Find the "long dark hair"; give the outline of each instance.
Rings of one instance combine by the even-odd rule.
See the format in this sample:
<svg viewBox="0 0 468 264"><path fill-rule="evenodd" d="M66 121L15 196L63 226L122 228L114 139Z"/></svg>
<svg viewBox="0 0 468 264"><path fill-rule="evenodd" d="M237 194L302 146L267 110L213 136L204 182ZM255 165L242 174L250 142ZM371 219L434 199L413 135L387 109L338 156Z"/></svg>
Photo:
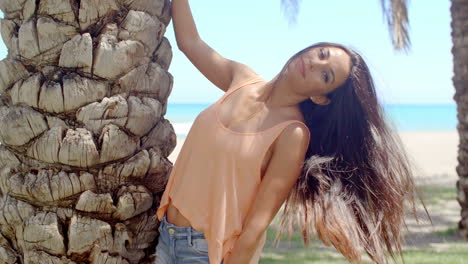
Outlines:
<svg viewBox="0 0 468 264"><path fill-rule="evenodd" d="M279 242L282 233L287 229L290 236L295 224L300 227L305 245L309 245L309 237L315 233L328 246L332 245L344 255L350 262L361 262L361 254L364 249L375 263L387 263L386 252L395 260L395 253L401 253L402 233L406 208L409 205L415 215L415 190L411 167L399 137L387 123L383 110L377 98L373 80L368 67L360 55L351 49L338 44L321 42L313 45L299 52L289 60L285 67L296 57L314 47L334 47L341 48L351 57L352 65L351 72L345 83L327 95L331 102L327 105L319 105L308 99L300 103L300 108L311 134L311 138L301 175L295 185L285 203L279 231L274 242Z"/></svg>

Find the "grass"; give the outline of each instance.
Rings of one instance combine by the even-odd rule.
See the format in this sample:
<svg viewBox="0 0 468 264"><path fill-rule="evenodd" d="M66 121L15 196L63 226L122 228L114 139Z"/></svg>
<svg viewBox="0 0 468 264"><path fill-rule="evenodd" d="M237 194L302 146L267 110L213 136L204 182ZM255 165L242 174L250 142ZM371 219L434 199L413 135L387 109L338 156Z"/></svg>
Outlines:
<svg viewBox="0 0 468 264"><path fill-rule="evenodd" d="M287 234L283 234L278 248L273 247L273 241L276 235L276 230L279 220L277 216L273 221L267 232L267 241L263 250L260 264L326 264L332 264L349 263L338 251L331 247L327 247L318 239L313 240L308 248L302 244L302 236L296 232L292 234L291 241L289 244ZM425 233L423 237L429 237L428 241L422 241L410 246L404 246L403 255L404 263L415 264L468 264L468 241L465 241L459 236L456 221L448 223L444 223L443 228L433 232ZM431 208L431 215L439 216L433 219L438 219L446 213L445 203L455 201L456 197L456 192L455 187L428 185L420 185L418 187L427 206ZM366 254L363 258L363 263L373 263ZM409 235L419 236L423 234L414 233ZM396 263L403 264L399 258Z"/></svg>
<svg viewBox="0 0 468 264"><path fill-rule="evenodd" d="M334 264L343 263L348 263L344 258L331 252L327 252L315 251L312 249L300 249L292 251L287 252L275 251L271 249L264 249L261 260L260 260L259 264L289 264L322 263Z"/></svg>
<svg viewBox="0 0 468 264"><path fill-rule="evenodd" d="M269 248L265 248L262 254L262 257L259 263L262 264L330 264L345 264L349 263L339 253L327 250L301 249L285 251L280 250L280 251ZM438 250L430 249L404 250L403 256L405 263L414 264L468 264L468 246L462 246L458 244L447 244L447 247ZM372 263L369 259L362 262L368 264ZM400 259L396 263L403 263Z"/></svg>
<svg viewBox="0 0 468 264"><path fill-rule="evenodd" d="M291 236L291 243L296 244L301 244L303 240L302 236L297 232L294 232ZM274 241L274 240L276 236L276 230L274 227L270 226L268 229L267 234L267 241ZM280 240L281 242L282 243L286 241L288 241L287 234L287 232L286 232L284 233L283 233Z"/></svg>
<svg viewBox="0 0 468 264"><path fill-rule="evenodd" d="M417 187L420 192L423 199L425 203L430 204L437 204L444 201L451 200L455 200L456 198L456 190L455 186L446 186L426 185L419 185Z"/></svg>
<svg viewBox="0 0 468 264"><path fill-rule="evenodd" d="M442 237L449 237L456 236L458 232L459 231L457 227L450 227L444 230L434 232L435 235Z"/></svg>
<svg viewBox="0 0 468 264"><path fill-rule="evenodd" d="M446 246L441 249L435 250L431 248L427 249L405 250L404 254L404 258L406 263L417 264L437 264L441 263L446 264L468 264L468 248L465 241L465 245L458 243L447 243Z"/></svg>

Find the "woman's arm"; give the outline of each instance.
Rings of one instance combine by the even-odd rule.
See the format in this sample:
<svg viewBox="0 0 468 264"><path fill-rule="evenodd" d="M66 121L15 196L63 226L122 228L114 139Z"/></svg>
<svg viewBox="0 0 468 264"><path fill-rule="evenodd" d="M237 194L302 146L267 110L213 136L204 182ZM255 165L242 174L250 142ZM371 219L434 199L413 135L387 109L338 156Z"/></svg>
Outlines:
<svg viewBox="0 0 468 264"><path fill-rule="evenodd" d="M245 219L242 232L235 244L231 253L225 259L224 264L242 264L249 263L263 235L291 191L300 175L302 168L309 141L310 133L306 127L298 125L291 125L282 132L275 143L272 156L260 185L254 202Z"/></svg>
<svg viewBox="0 0 468 264"><path fill-rule="evenodd" d="M197 30L189 5L188 0L172 0L172 16L175 34L178 47L201 73L215 85L224 91L227 91L231 84L249 77L256 73L246 65L225 58L216 52L201 39Z"/></svg>

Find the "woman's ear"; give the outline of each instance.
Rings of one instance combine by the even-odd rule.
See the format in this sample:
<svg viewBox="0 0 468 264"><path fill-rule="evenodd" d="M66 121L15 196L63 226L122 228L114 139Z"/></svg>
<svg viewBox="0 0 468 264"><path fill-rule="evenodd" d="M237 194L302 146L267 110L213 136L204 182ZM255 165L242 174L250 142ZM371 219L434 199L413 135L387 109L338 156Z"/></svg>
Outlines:
<svg viewBox="0 0 468 264"><path fill-rule="evenodd" d="M325 96L313 96L309 98L315 103L321 105L327 105L331 102L329 98Z"/></svg>

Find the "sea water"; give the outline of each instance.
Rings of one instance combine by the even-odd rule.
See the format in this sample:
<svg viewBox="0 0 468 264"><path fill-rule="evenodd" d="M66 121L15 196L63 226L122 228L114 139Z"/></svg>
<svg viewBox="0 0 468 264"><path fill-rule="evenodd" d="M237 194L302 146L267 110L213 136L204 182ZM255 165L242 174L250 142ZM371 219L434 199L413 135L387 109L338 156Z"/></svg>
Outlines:
<svg viewBox="0 0 468 264"><path fill-rule="evenodd" d="M387 118L399 132L416 131L455 131L457 124L456 109L456 104L443 105L433 104L435 105L417 104L393 104L384 106L385 114ZM173 103L168 105L168 109L165 118L171 122L175 130L177 137L185 138L193 122L199 113L211 105L210 103L202 104Z"/></svg>

